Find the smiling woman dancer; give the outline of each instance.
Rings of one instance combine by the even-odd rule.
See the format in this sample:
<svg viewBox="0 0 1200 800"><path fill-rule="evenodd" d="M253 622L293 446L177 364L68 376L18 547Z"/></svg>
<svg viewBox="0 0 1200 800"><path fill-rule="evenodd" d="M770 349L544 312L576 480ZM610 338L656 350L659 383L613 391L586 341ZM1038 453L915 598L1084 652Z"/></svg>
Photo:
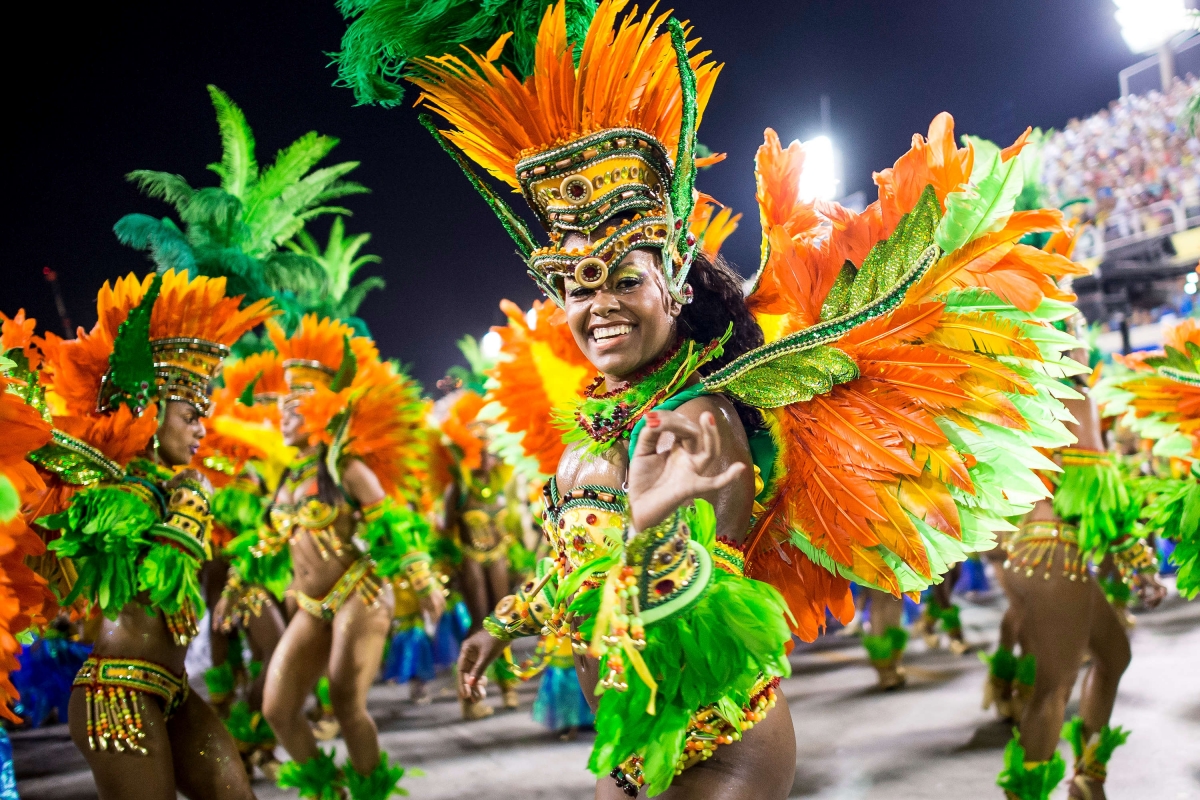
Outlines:
<svg viewBox="0 0 1200 800"><path fill-rule="evenodd" d="M55 443L31 455L31 461L88 487L73 496L67 509L38 523L61 534L49 547L74 565L79 577L65 604L81 597L105 617L93 651L76 677L69 708L71 738L86 757L103 800L174 800L177 790L189 798L238 799L253 796L234 743L213 710L189 690L183 662L203 604L198 572L208 553L210 486L198 472L186 469L206 432L203 419L209 412L208 385L232 343L271 314L269 300L238 310L240 297L225 297L225 279L195 278L169 271L140 280L132 275L102 288L98 302L99 321L92 331L68 342L46 335L44 377L50 405L66 411L55 418ZM122 469L101 453L134 436L145 449Z"/></svg>
<svg viewBox="0 0 1200 800"><path fill-rule="evenodd" d="M281 428L286 443L301 450L275 494L269 513L271 528L259 547L265 556L290 550L294 579L288 592L298 606L268 665L263 710L270 725L293 760L280 768L279 785L298 788L304 798L334 798L343 787L354 800L385 800L405 771L390 764L378 745L377 730L366 709L367 693L379 669L394 607L391 577L403 574L435 620L445 603L431 576L426 548L428 525L401 500L414 490L424 407L416 383L380 359L373 343L338 321L307 315L290 338L276 325L267 328L282 360L289 392L282 402ZM302 706L326 670L334 709L351 759L343 769L336 766L330 753L319 750ZM368 545L365 553L353 542L357 536Z"/></svg>
<svg viewBox="0 0 1200 800"><path fill-rule="evenodd" d="M396 101L392 79L404 70L451 130L434 133L502 219L541 289L564 309L575 342L600 375L562 421L570 444L548 486L544 529L555 556L516 594L501 602L460 656L460 692L477 698L484 669L512 638L548 630L573 639L583 689L599 699L591 764L600 799L646 794L694 798L784 798L795 772L794 734L777 681L788 673L789 627L811 641L829 609L850 618L850 578L894 594L922 589L967 552L987 548L1004 515L1029 510L1004 498L1001 484L1041 486L1023 462L1035 459L1034 444L1062 444L1070 438L1053 417L1060 404L1034 386L1042 359L1058 359L1062 343L1030 337L1044 325L978 285L963 246L1003 227L1061 226L1061 215L1014 218L1009 193L999 194L1013 170L997 151L976 167L982 183L967 193L973 150L956 148L948 115L880 180L880 200L861 216L833 204L802 203L796 195L804 155L798 142L784 151L771 130L757 160L764 261L746 301L736 272L704 253L702 238L689 229L696 206L696 127L719 71L668 16L621 16L622 0L605 0L588 22L560 3L547 8L535 39L527 29L485 44L487 55L416 57L406 19L375 13L393 6L357 3L342 55L343 79L366 100ZM473 172L472 161L524 195L552 240L540 250L520 218ZM992 354L1020 355L1007 366Z"/></svg>

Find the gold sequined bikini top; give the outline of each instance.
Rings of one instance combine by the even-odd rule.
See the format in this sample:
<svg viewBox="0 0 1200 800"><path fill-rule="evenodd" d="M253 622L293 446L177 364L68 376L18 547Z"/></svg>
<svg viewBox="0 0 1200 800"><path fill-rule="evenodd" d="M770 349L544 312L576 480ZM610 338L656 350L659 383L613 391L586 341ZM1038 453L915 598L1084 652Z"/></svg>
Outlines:
<svg viewBox="0 0 1200 800"><path fill-rule="evenodd" d="M333 526L342 512L349 509L349 503L330 504L319 498L317 481L318 461L315 455L300 462L285 477L282 488L290 496L295 497L296 489L307 482L310 486L301 500L291 503L274 503L270 506L268 514L273 535L261 543L260 549L269 553L277 552L301 530L308 533L324 560L329 560L331 554L341 556L344 548L341 538Z"/></svg>

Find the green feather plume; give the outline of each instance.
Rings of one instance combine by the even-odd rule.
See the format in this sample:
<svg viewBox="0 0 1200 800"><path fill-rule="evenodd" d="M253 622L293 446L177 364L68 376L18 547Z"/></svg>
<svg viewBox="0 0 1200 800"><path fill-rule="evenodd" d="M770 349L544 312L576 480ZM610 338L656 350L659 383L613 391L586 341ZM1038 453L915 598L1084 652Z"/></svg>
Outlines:
<svg viewBox="0 0 1200 800"><path fill-rule="evenodd" d="M266 721L261 712L252 711L246 701L238 701L231 706L229 716L225 722L226 727L239 745L257 747L274 744L276 740L275 734Z"/></svg>
<svg viewBox="0 0 1200 800"><path fill-rule="evenodd" d="M177 613L189 607L197 611L204 608L204 595L199 582L200 561L173 545L166 543L154 543L142 558L138 572L138 589L148 593L150 607L159 609L169 614Z"/></svg>
<svg viewBox="0 0 1200 800"><path fill-rule="evenodd" d="M228 661L209 668L203 673L203 678L210 697L217 696L227 696L233 692L236 684L232 666Z"/></svg>
<svg viewBox="0 0 1200 800"><path fill-rule="evenodd" d="M1107 764L1116 748L1126 742L1130 734L1128 730L1119 726L1115 728L1105 724L1093 742L1089 742L1085 736L1084 723L1081 717L1076 716L1064 724L1061 735L1070 745L1077 764L1082 761L1094 764Z"/></svg>
<svg viewBox="0 0 1200 800"><path fill-rule="evenodd" d="M1124 480L1114 464L1093 463L1082 465L1064 465L1062 478L1054 496L1054 509L1063 521L1077 525L1080 549L1087 553L1103 553L1106 546L1129 533L1138 514L1138 507L1131 502Z"/></svg>
<svg viewBox="0 0 1200 800"><path fill-rule="evenodd" d="M715 570L705 592L688 608L645 626L646 645L641 655L658 686L654 714L646 713L651 691L632 669L626 673L628 690L603 692L596 720L596 738L588 768L597 776L605 776L634 753L642 756L648 797L659 794L669 786L682 751L691 714L704 706L717 705L728 714L749 704L753 687L760 677L788 676L791 669L783 650L791 637L786 621L787 607L779 593L768 584ZM569 610L586 619L579 628L585 640L591 638L602 592L598 589L578 593ZM714 540L715 516L693 511L688 514L694 541L712 547ZM570 591L566 583L560 592Z"/></svg>
<svg viewBox="0 0 1200 800"><path fill-rule="evenodd" d="M123 402L135 409L145 408L156 394L154 360L149 334L151 314L161 287L161 276L156 274L143 298L119 326L109 359L109 380L105 390L107 403Z"/></svg>
<svg viewBox="0 0 1200 800"><path fill-rule="evenodd" d="M522 78L532 75L537 34L543 15L554 0L339 0L336 7L349 22L338 52L332 55L340 73L336 85L352 88L358 104L376 104L386 107L398 106L405 95L400 81L409 70L419 69L418 61L426 56L461 55L464 46L482 57L504 33L513 32L498 60ZM574 45L576 62L596 7L596 0L567 0L566 10L568 41Z"/></svg>
<svg viewBox="0 0 1200 800"><path fill-rule="evenodd" d="M996 651L990 656L982 652L978 653L979 660L988 666L990 675L1002 680L1010 681L1015 678L1017 667L1017 660L1010 648L998 647Z"/></svg>
<svg viewBox="0 0 1200 800"><path fill-rule="evenodd" d="M427 552L430 529L429 522L421 515L389 498L384 500L384 508L378 516L361 528L360 535L368 545L368 551L376 563L379 574L388 578L401 573L404 557L416 551Z"/></svg>
<svg viewBox="0 0 1200 800"><path fill-rule="evenodd" d="M407 770L400 765L390 765L387 753L381 751L379 764L369 775L361 776L351 765L344 769L344 779L352 800L385 800L394 795L408 795L409 793L398 785Z"/></svg>

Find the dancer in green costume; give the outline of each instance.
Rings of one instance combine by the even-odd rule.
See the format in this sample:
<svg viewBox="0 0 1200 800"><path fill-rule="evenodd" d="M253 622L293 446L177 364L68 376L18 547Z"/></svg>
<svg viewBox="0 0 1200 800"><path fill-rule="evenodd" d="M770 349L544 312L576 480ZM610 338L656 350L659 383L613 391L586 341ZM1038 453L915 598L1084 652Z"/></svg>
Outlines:
<svg viewBox="0 0 1200 800"><path fill-rule="evenodd" d="M576 345L599 374L581 399L558 416L569 445L547 487L544 527L553 555L545 570L503 601L463 648L459 664L461 695L478 700L485 670L512 638L547 631L573 638L582 687L599 703L590 769L600 778L596 796L787 797L795 775L794 733L777 681L787 673L791 632L814 639L829 609L849 620L851 579L893 595L921 590L968 553L989 547L1003 517L1023 513L1045 492L1028 467L1041 463L1033 448L1069 442L1041 370L1074 341L1055 337L1042 316L1023 312L964 267L992 230L1061 224L1052 215L1014 216L1010 157L957 148L948 114L880 179L880 199L860 215L830 203L819 208L796 197L804 150L767 132L757 169L764 258L748 299L736 273L717 258L712 209L697 201L696 170L720 158L697 159L695 130L719 72L675 19L624 13L624 1L604 0L587 23L587 3L551 4L535 35L502 27L485 51L421 52L434 38L410 35L446 10L440 5L407 12L385 2L343 6L353 20L341 56L343 79L367 101L396 102L398 76L419 86L424 106L448 121L447 131L425 124L501 219L540 288L562 308ZM523 221L475 172L474 163L524 195L551 241L540 247ZM1031 499L1012 501L1006 490L1032 485ZM1039 310L1044 294L1033 289L1020 302Z"/></svg>

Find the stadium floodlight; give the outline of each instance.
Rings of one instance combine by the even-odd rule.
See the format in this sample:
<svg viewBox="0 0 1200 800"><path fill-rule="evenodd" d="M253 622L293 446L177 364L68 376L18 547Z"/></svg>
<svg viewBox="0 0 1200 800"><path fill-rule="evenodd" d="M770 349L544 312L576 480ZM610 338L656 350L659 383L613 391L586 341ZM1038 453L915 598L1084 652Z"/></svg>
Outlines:
<svg viewBox="0 0 1200 800"><path fill-rule="evenodd" d="M499 333L495 331L490 331L484 334L480 341L480 352L486 357L490 359L495 359L500 354L503 342Z"/></svg>
<svg viewBox="0 0 1200 800"><path fill-rule="evenodd" d="M1114 15L1121 28L1122 35L1130 49L1135 53L1145 53L1157 50L1177 34L1195 27L1194 21L1183 0L1113 0L1117 10Z"/></svg>
<svg viewBox="0 0 1200 800"><path fill-rule="evenodd" d="M800 199L806 202L816 199L825 200L833 200L837 195L839 181L837 177L836 151L830 138L824 135L820 135L803 144L805 156L799 187Z"/></svg>

